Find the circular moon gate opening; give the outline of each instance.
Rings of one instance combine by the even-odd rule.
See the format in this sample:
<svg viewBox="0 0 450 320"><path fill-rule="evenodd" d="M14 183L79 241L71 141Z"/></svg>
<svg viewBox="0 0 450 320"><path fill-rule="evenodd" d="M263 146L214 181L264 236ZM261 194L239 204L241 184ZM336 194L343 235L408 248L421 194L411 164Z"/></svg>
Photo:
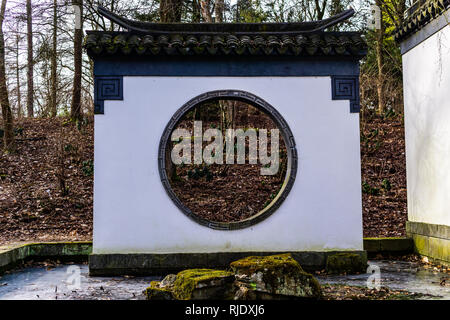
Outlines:
<svg viewBox="0 0 450 320"><path fill-rule="evenodd" d="M287 196L294 182L297 170L297 151L292 133L286 122L276 109L260 98L247 92L234 90L208 92L191 100L176 112L167 125L160 141L158 162L161 180L168 194L182 212L202 225L215 229L228 230L244 228L255 224L266 218L278 208Z"/></svg>

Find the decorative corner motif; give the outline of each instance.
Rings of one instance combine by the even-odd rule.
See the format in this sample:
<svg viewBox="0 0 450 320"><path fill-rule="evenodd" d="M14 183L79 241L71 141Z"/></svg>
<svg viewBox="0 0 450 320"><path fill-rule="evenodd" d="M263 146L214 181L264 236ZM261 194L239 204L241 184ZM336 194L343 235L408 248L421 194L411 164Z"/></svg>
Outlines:
<svg viewBox="0 0 450 320"><path fill-rule="evenodd" d="M359 113L360 109L359 90L359 76L332 76L332 100L350 100L350 113Z"/></svg>
<svg viewBox="0 0 450 320"><path fill-rule="evenodd" d="M94 114L104 114L104 100L123 100L123 76L96 76L94 82Z"/></svg>

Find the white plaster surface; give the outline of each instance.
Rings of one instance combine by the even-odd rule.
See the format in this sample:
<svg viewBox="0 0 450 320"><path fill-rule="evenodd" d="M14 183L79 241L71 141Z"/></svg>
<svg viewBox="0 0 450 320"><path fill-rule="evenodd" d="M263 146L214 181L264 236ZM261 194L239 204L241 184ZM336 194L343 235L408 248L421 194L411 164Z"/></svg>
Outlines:
<svg viewBox="0 0 450 320"><path fill-rule="evenodd" d="M403 57L404 96L405 114L405 127L407 174L408 217L410 221L444 225L450 226L450 26L447 26L408 52Z"/></svg>
<svg viewBox="0 0 450 320"><path fill-rule="evenodd" d="M330 77L147 77L124 77L124 101L105 101L105 115L95 115L94 237L93 253L170 253L193 252L293 251L362 250L362 219L359 129L359 113L350 113L349 100L332 101ZM292 131L297 145L299 164L295 183L288 197L278 210L265 220L248 228L232 231L221 231L202 226L185 216L173 203L166 193L160 181L157 162L159 142L164 128L176 110L189 100L205 92L224 89L235 89L247 91L260 97L277 109L286 120Z"/></svg>

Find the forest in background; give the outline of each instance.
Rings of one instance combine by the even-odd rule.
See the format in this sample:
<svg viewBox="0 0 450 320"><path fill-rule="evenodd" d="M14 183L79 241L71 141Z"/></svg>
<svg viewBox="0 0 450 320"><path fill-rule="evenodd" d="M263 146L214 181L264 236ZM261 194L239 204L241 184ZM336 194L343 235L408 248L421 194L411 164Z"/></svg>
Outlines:
<svg viewBox="0 0 450 320"><path fill-rule="evenodd" d="M394 29L403 22L405 9L411 4L409 0L314 0L135 0L131 1L117 0L1 0L0 57L0 93L2 109L4 148L14 150L14 135L8 132L14 120L26 117L44 117L69 116L75 121L93 113L93 65L82 48L83 30L121 30L120 26L95 13L97 6L101 5L116 13L136 20L158 22L282 22L307 21L324 19L353 6L357 13L350 20L332 29L362 31L369 47L367 57L361 62L361 102L363 114L376 112L381 115L392 113L402 113L402 98L401 57L398 46L393 39ZM382 19L381 30L371 30L367 28L371 3L381 7ZM80 7L81 28L76 29L76 17L73 4Z"/></svg>
<svg viewBox="0 0 450 320"><path fill-rule="evenodd" d="M368 54L361 62L360 88L361 102L361 138L364 220L365 236L403 235L406 212L406 185L404 156L402 78L401 54L393 36L395 28L403 22L405 9L412 3L408 0L341 1L333 0L190 0L38 0L0 0L0 100L2 111L0 126L1 144L0 169L1 199L0 216L2 235L17 237L16 231L26 229L24 239L37 230L76 230L82 239L90 237L92 212L92 177L93 65L82 48L84 30L99 30L118 31L122 28L95 13L97 6L101 5L114 12L132 19L155 22L293 22L325 19L350 7L355 9L357 15L332 30L355 30L363 32L368 45ZM367 29L371 3L381 7L382 22L379 30ZM80 6L80 20L78 29L73 4ZM84 221L81 225L74 226L72 221ZM61 212L67 212L62 219Z"/></svg>

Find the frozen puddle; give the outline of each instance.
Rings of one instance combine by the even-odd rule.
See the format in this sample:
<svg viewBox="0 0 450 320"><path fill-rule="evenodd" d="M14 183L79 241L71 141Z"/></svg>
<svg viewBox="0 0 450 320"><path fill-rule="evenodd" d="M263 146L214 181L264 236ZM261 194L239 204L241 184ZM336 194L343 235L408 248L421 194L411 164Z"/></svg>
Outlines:
<svg viewBox="0 0 450 320"><path fill-rule="evenodd" d="M34 267L28 268L9 274L5 274L0 279L0 300L5 300L16 299L27 300L31 299L36 300L74 299L91 300L103 299L106 300L114 300L145 299L143 292L149 285L150 281L156 280L160 280L160 277L89 277L88 272L88 266L81 264L74 264L72 265L61 265L49 270L44 267Z"/></svg>
<svg viewBox="0 0 450 320"><path fill-rule="evenodd" d="M62 299L80 299L84 300L103 299L144 299L143 290L149 286L150 281L162 279L159 277L88 277L88 266L83 264L74 264L72 265L61 265L49 270L44 267L34 267L23 269L13 273L3 275L0 279L0 299L42 299L47 300ZM436 272L432 270L420 268L414 262L375 260L368 263L372 265L377 265L380 269L380 285L395 290L406 290L410 292L432 295L423 297L425 299L450 299L450 286L440 286L441 279L449 278L448 274ZM320 283L341 284L365 287L369 274L361 274L359 275L337 276L318 276Z"/></svg>
<svg viewBox="0 0 450 320"><path fill-rule="evenodd" d="M416 263L405 261L371 260L367 263L371 265L379 266L380 285L395 290L405 290L410 292L423 294L432 296L425 296L421 299L441 299L450 300L450 279L448 274L421 267ZM367 281L370 275L368 274L361 274L359 275L350 275L342 276L338 275L318 276L318 279L321 284L329 283L330 284L342 284L354 286L367 286ZM444 279L446 279L446 286L441 286L440 283Z"/></svg>

